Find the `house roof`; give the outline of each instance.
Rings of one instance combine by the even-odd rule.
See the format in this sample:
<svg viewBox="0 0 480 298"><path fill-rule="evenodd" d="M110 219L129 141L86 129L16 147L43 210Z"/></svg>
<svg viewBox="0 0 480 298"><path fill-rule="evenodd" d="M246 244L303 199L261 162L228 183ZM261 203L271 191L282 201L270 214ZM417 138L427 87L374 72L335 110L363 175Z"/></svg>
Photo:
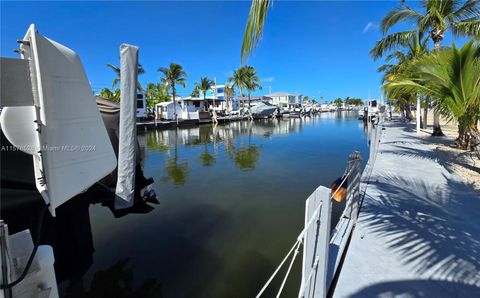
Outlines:
<svg viewBox="0 0 480 298"><path fill-rule="evenodd" d="M285 96L300 96L303 94L291 94L287 92L281 91L277 92L276 92L269 94L265 95L268 97L272 97Z"/></svg>
<svg viewBox="0 0 480 298"><path fill-rule="evenodd" d="M172 102L174 101L170 101L166 102L161 102L156 104L156 106L167 106L174 103ZM177 101L176 104L179 105L181 104Z"/></svg>

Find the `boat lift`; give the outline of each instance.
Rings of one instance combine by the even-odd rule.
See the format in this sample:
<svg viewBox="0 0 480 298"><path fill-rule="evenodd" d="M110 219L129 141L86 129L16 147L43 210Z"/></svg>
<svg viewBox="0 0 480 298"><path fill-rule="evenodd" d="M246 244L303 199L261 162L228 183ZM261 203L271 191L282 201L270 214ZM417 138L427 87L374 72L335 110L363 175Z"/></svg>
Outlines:
<svg viewBox="0 0 480 298"><path fill-rule="evenodd" d="M0 121L2 131L13 147L32 156L36 187L45 202L45 206L39 221L39 231L47 209L54 218L56 208L85 191L118 168L115 193L115 209L132 207L136 195L135 186L137 153L136 138L136 94L138 55L138 47L123 44L120 48L121 68L121 104L120 115L118 160L79 56L72 50L39 34L35 26L31 25L23 39L19 41L21 59L1 58ZM53 266L54 262L53 249L47 245L39 245L38 232L35 244L28 229L10 236L7 224L2 221L0 225L0 297L58 297L58 290ZM152 191L148 190L148 195L152 196ZM148 180L148 185L154 180Z"/></svg>

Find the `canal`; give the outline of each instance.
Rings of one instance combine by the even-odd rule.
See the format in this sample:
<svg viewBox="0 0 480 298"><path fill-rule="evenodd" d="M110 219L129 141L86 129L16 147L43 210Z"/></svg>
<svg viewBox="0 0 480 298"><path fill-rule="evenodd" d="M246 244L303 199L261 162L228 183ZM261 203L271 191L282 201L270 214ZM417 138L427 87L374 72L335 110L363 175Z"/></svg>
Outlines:
<svg viewBox="0 0 480 298"><path fill-rule="evenodd" d="M87 275L90 284L97 271L118 269L114 276L130 278L132 288L149 287L166 297L253 297L276 267L303 227L305 198L319 185L328 185L343 173L348 155L358 149L366 159L368 146L361 121L351 112L325 113L318 116L299 119L234 122L219 126L206 125L181 129L149 131L138 137L145 158L143 164L145 175L155 179L154 188L161 203L148 213L132 214L115 219L107 208L97 205L89 207L95 252L92 265ZM297 267L296 273L287 285L285 297L289 297L298 291L300 273Z"/></svg>
<svg viewBox="0 0 480 298"><path fill-rule="evenodd" d="M54 224L50 217L46 221L41 235L42 243L54 244L56 273L61 297L254 297L293 244L303 227L305 200L319 184L327 186L344 172L349 154L356 150L360 151L364 159L368 158L368 144L362 121L357 120L356 112L333 112L299 119L243 121L217 125L206 125L177 129L148 131L138 135L142 155L145 176L155 179L153 186L158 196L159 204L149 204L128 213L114 213L99 201L80 199L65 204L69 212L59 212ZM34 235L36 219L27 212L5 213L12 231L24 229L27 222ZM300 281L301 256L284 290L284 298L297 296ZM333 209L335 221L338 218L343 206L335 202ZM279 280L272 284L272 290L278 289ZM272 296L273 292L267 292L266 298Z"/></svg>

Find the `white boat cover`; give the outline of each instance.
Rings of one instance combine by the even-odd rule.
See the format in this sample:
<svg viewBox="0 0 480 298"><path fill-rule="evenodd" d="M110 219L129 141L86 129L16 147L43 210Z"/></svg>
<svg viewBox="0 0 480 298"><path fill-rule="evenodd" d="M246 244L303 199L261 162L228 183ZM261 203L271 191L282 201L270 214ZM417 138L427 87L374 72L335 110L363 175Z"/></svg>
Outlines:
<svg viewBox="0 0 480 298"><path fill-rule="evenodd" d="M119 140L118 165L118 178L116 188L115 209L129 208L134 204L135 181L136 155L137 142L136 129L136 107L138 56L138 47L122 44L120 48L120 56L121 86Z"/></svg>
<svg viewBox="0 0 480 298"><path fill-rule="evenodd" d="M36 120L36 125L21 124L25 131L14 131L19 125L21 117L8 117L8 109L22 109L22 107L6 107L2 112L2 129L14 146L38 146L37 150L23 150L33 155L36 184L37 188L46 202L52 215L55 216L55 208L87 189L114 169L116 165L116 158L110 141L98 109L88 80L80 60L76 53L66 47L40 35L32 24L24 37L24 42L21 46L23 53L22 58L29 60L31 83L35 108L23 108L25 119ZM32 134L39 140L19 144L18 140L27 139L17 135L24 134L31 138L32 133L31 129L39 128ZM19 110L13 114L20 114ZM16 137L10 138L13 133Z"/></svg>

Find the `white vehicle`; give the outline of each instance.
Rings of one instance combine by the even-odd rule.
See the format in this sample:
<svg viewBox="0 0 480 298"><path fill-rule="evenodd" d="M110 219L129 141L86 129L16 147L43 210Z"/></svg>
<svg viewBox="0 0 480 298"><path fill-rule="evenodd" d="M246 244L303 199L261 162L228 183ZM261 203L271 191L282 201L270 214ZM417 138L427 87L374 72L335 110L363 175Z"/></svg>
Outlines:
<svg viewBox="0 0 480 298"><path fill-rule="evenodd" d="M369 100L368 103L368 116L371 117L375 117L375 116L378 112L378 107L377 100Z"/></svg>
<svg viewBox="0 0 480 298"><path fill-rule="evenodd" d="M136 112L136 116L137 120L143 120L147 118L147 110L146 97L144 93L142 92L138 93L137 94L136 102L137 100L136 107L137 107Z"/></svg>

